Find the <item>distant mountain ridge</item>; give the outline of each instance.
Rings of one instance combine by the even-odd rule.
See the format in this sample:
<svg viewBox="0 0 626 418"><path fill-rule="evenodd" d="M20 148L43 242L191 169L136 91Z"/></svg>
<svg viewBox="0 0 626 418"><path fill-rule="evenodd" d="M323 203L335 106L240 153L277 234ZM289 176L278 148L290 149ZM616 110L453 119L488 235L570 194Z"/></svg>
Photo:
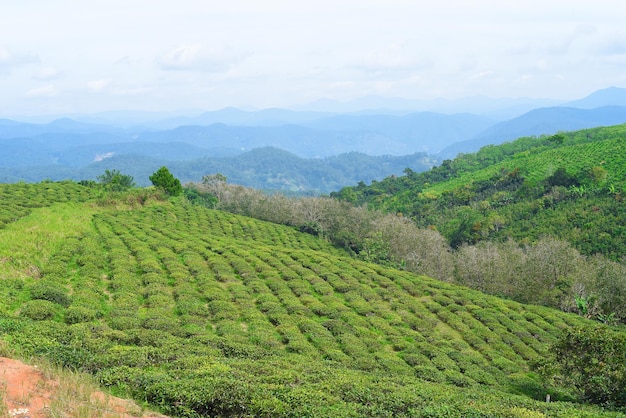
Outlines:
<svg viewBox="0 0 626 418"><path fill-rule="evenodd" d="M602 126L607 126L619 124L626 122L626 106L607 106L593 109L581 109L570 107L556 107L536 109L514 119L496 124L471 139L454 144L442 150L438 155L442 158L452 158L460 153L474 152L486 145L495 145L525 136L548 135L563 131L569 131Z"/></svg>
<svg viewBox="0 0 626 418"><path fill-rule="evenodd" d="M565 103L561 106L585 109L590 109L608 106L626 106L626 88L610 87L609 88L598 90L583 98Z"/></svg>
<svg viewBox="0 0 626 418"><path fill-rule="evenodd" d="M437 152L446 146L472 136L493 124L494 120L470 114L447 115L430 112L413 113L401 116L385 115L340 115L316 114L317 120L311 112L301 116L301 123L271 123L265 116L291 115L297 112L270 110L253 113L232 111L232 115L251 115L249 121L256 121L262 125L247 125L242 118L233 116L230 124L215 121L215 116L204 118L209 124L184 124L171 129L148 129L142 128L122 129L78 122L67 119L58 120L42 125L5 121L0 121L0 139L20 139L22 143L35 141L34 137L44 137L47 144L56 143L55 149L79 145L63 139L81 135L80 144L136 142L180 142L207 149L223 148L227 147L240 152L254 148L270 146L280 148L306 158L325 157L354 151L375 155L405 155L417 152Z"/></svg>
<svg viewBox="0 0 626 418"><path fill-rule="evenodd" d="M67 118L61 118L45 124L38 124L21 122L5 119L0 119L0 139L21 138L26 138L53 133L77 134L78 133L101 133L116 134L120 132L119 128L107 125L93 124L81 122Z"/></svg>
<svg viewBox="0 0 626 418"><path fill-rule="evenodd" d="M154 154L146 155L127 153L114 154L82 166L54 164L40 156L36 161L38 165L30 166L25 165L8 168L0 166L0 182L10 183L19 181L38 182L45 179L58 181L68 179L77 181L85 179L94 179L106 170L116 169L134 177L136 183L140 186L150 186L149 176L162 166L167 165L172 173L183 182L200 182L204 175L220 173L226 176L229 182L259 189L298 193L329 193L344 186L364 181L380 180L390 175L400 175L408 167L415 171L424 171L431 167L435 162L424 153L417 153L400 157L388 156L376 157L354 152L321 159L304 159L286 151L266 146L236 155L217 157L205 157L180 161L167 160ZM154 152L163 152L171 149L173 154L176 144L149 143Z"/></svg>
<svg viewBox="0 0 626 418"><path fill-rule="evenodd" d="M300 167L308 166L306 159L324 159L340 155L410 156L416 153L430 153L429 162L422 166L405 166L414 170L430 166L445 158L452 158L460 152L474 152L484 145L501 143L525 136L532 136L626 122L626 93L626 89L614 87L595 92L566 106L540 107L508 120L480 115L481 110L489 108L491 114L510 112L513 107L519 109L540 103L553 103L545 100L518 99L514 100L479 97L450 101L416 101L401 99L364 98L352 104L362 110L350 113L341 112L329 104L326 110L266 109L256 111L231 108L189 115L177 114L164 115L150 112L109 112L99 115L79 115L74 119L63 117L41 124L0 119L0 143L3 151L0 162L5 181L37 180L59 177L60 173L75 178L77 172L99 162L109 164L117 162L128 168L127 160L132 159L146 167L130 167L138 173L143 173L156 161L167 166L200 164L203 160L209 165L195 172L205 174L211 171L210 159L242 155L243 161L250 161L246 152L261 148L280 149L301 159ZM442 113L414 110L428 104L439 109L466 108L472 104L476 106L474 113ZM297 173L274 172L267 177L283 178L287 175L302 178ZM287 185L291 189L316 182L307 180ZM327 190L331 183L341 187L350 185L331 180L320 189ZM360 178L355 181L369 181L379 177L379 172L374 176ZM354 181L351 177L335 174L335 179ZM399 168L395 167L385 175L397 174ZM369 106L383 106L378 109L363 110ZM278 183L284 188L289 182ZM231 166L237 165L233 159Z"/></svg>

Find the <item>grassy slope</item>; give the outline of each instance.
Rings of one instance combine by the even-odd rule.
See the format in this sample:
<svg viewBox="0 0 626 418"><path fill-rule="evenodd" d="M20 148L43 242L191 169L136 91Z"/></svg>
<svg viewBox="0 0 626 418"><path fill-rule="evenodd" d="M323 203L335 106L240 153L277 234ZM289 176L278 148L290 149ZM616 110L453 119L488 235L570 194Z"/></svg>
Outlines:
<svg viewBox="0 0 626 418"><path fill-rule="evenodd" d="M134 210L98 208L88 203L53 204L53 197L0 232L0 257L32 261L34 269L2 269L0 332L6 348L21 356L42 355L53 362L92 373L104 386L162 407L166 412L178 415L210 414L320 416L379 415L454 416L600 416L600 409L561 402L547 404L530 398L544 398L546 391L529 369L529 360L542 356L564 328L585 322L578 317L535 306L526 306L404 272L356 261L320 240L285 227L183 204L153 204ZM4 187L2 205L12 201L11 194L22 186ZM56 303L60 292L71 297L71 304ZM29 195L38 196L44 186L34 185ZM31 301L38 285L41 303ZM44 234L32 239L33 228ZM557 391L553 399L567 396Z"/></svg>

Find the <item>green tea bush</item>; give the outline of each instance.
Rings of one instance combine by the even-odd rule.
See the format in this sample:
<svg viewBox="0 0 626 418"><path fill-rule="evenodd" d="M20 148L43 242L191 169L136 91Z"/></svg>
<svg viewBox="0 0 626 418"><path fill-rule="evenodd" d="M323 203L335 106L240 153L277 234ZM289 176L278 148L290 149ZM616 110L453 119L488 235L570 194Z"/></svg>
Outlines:
<svg viewBox="0 0 626 418"><path fill-rule="evenodd" d="M230 358L260 359L268 355L272 354L261 347L248 344L236 341L226 338L222 338L216 343L216 348L220 349L223 355Z"/></svg>
<svg viewBox="0 0 626 418"><path fill-rule="evenodd" d="M145 306L149 308L172 308L174 305L174 301L170 296L165 294L157 293L158 294L153 294L149 296L145 299Z"/></svg>
<svg viewBox="0 0 626 418"><path fill-rule="evenodd" d="M102 369L114 367L124 366L142 368L148 368L168 359L158 347L144 346L113 346L104 354L100 355L94 359L94 367L97 369Z"/></svg>
<svg viewBox="0 0 626 418"><path fill-rule="evenodd" d="M59 285L45 281L38 281L30 287L30 293L32 299L46 300L67 307L71 304L71 300L67 293L67 291Z"/></svg>
<svg viewBox="0 0 626 418"><path fill-rule="evenodd" d="M130 316L118 316L112 317L108 320L110 327L116 330L121 330L121 331L138 328L142 325L142 320L135 315Z"/></svg>
<svg viewBox="0 0 626 418"><path fill-rule="evenodd" d="M93 321L98 315L98 311L82 306L69 306L65 311L64 319L66 324L73 324Z"/></svg>
<svg viewBox="0 0 626 418"><path fill-rule="evenodd" d="M204 318L208 317L210 314L209 310L206 304L201 301L201 299L192 297L179 297L176 302L176 308L178 312L183 315L187 314L188 315Z"/></svg>
<svg viewBox="0 0 626 418"><path fill-rule="evenodd" d="M68 368L72 370L78 370L88 372L94 370L93 361L94 358L92 353L85 349L80 347L65 345L57 345L48 348L45 352L39 354L45 354L46 358L53 364Z"/></svg>
<svg viewBox="0 0 626 418"><path fill-rule="evenodd" d="M22 307L20 311L20 315L34 320L45 320L50 319L54 317L57 311L56 306L54 303L47 300L37 299L26 302Z"/></svg>
<svg viewBox="0 0 626 418"><path fill-rule="evenodd" d="M6 317L0 316L0 334L19 332L21 328L25 326L25 322L19 319L11 317Z"/></svg>
<svg viewBox="0 0 626 418"><path fill-rule="evenodd" d="M144 286L151 285L157 285L159 284L164 286L168 284L168 279L164 274L156 272L150 272L141 275L141 281Z"/></svg>
<svg viewBox="0 0 626 418"><path fill-rule="evenodd" d="M401 357L406 363L412 367L423 366L431 366L430 359L423 354L418 350L412 348L408 348L401 353Z"/></svg>
<svg viewBox="0 0 626 418"><path fill-rule="evenodd" d="M117 316L117 312L122 311L130 311L135 312L139 305L138 297L141 296L136 293L132 293L124 289L118 291L114 293L112 303L115 310L112 314Z"/></svg>
<svg viewBox="0 0 626 418"><path fill-rule="evenodd" d="M445 382L446 378L444 374L435 367L429 364L425 365L421 364L414 366L415 375L420 379L432 382Z"/></svg>
<svg viewBox="0 0 626 418"><path fill-rule="evenodd" d="M460 371L458 365L451 359L443 353L442 353L435 356L430 360L432 364L440 370L445 371L443 370Z"/></svg>
<svg viewBox="0 0 626 418"><path fill-rule="evenodd" d="M142 294L143 298L148 298L152 296L157 295L169 296L171 293L171 288L167 284L157 283L151 283L143 287Z"/></svg>
<svg viewBox="0 0 626 418"><path fill-rule="evenodd" d="M142 322L142 326L147 329L164 331L170 334L174 335L178 335L181 331L180 323L177 319L172 317L168 315L167 311L161 312L158 310L153 310L154 312L149 313L146 317Z"/></svg>
<svg viewBox="0 0 626 418"><path fill-rule="evenodd" d="M249 411L253 398L258 396L258 390L245 383L233 379L217 378L189 379L178 381L170 379L159 380L145 389L145 396L147 400L163 405L164 412L175 416L188 417L211 416L242 416L252 413L254 416L257 411Z"/></svg>
<svg viewBox="0 0 626 418"><path fill-rule="evenodd" d="M140 346L160 347L167 346L169 342L179 343L178 339L174 337L169 333L165 331L154 329L137 328L128 330L125 333L126 337L126 341L133 345Z"/></svg>
<svg viewBox="0 0 626 418"><path fill-rule="evenodd" d="M228 302L223 300L213 300L208 303L208 308L210 313L215 320L233 320L238 319L240 315L238 310L236 306L232 302Z"/></svg>
<svg viewBox="0 0 626 418"><path fill-rule="evenodd" d="M482 368L474 366L467 369L462 373L467 377L478 383L486 385L490 385L492 386L497 384L496 380L492 374Z"/></svg>
<svg viewBox="0 0 626 418"><path fill-rule="evenodd" d="M476 384L476 382L470 377L465 374L463 374L458 371L451 369L446 369L442 371L442 372L446 382L451 384L457 387L468 387Z"/></svg>

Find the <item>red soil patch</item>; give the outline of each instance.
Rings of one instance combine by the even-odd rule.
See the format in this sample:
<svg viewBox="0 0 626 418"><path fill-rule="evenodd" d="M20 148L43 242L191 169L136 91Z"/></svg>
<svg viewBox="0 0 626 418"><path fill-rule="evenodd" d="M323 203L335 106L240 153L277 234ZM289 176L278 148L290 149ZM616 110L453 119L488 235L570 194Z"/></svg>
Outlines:
<svg viewBox="0 0 626 418"><path fill-rule="evenodd" d="M57 406L55 402L59 403L58 394L62 384L57 380L48 378L35 366L29 366L17 360L0 357L0 393L10 417L17 417L42 418L50 416L51 408L62 408L64 416L82 416L112 418L130 418L134 417L155 418L167 418L163 415L143 412L134 402L113 397L98 391L91 392L89 401L76 400L78 404Z"/></svg>

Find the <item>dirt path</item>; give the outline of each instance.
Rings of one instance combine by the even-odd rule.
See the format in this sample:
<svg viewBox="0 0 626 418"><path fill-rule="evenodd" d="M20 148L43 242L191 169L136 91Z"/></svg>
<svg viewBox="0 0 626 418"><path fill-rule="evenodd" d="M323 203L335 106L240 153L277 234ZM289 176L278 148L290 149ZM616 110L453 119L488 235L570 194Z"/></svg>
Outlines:
<svg viewBox="0 0 626 418"><path fill-rule="evenodd" d="M134 417L155 418L166 418L165 416L144 411L134 402L113 397L105 394L95 389L91 385L74 378L63 379L72 382L62 381L57 377L48 377L36 366L27 365L17 360L0 357L0 398L6 407L1 409L5 416L23 418L40 418L54 416L79 417L128 418Z"/></svg>

